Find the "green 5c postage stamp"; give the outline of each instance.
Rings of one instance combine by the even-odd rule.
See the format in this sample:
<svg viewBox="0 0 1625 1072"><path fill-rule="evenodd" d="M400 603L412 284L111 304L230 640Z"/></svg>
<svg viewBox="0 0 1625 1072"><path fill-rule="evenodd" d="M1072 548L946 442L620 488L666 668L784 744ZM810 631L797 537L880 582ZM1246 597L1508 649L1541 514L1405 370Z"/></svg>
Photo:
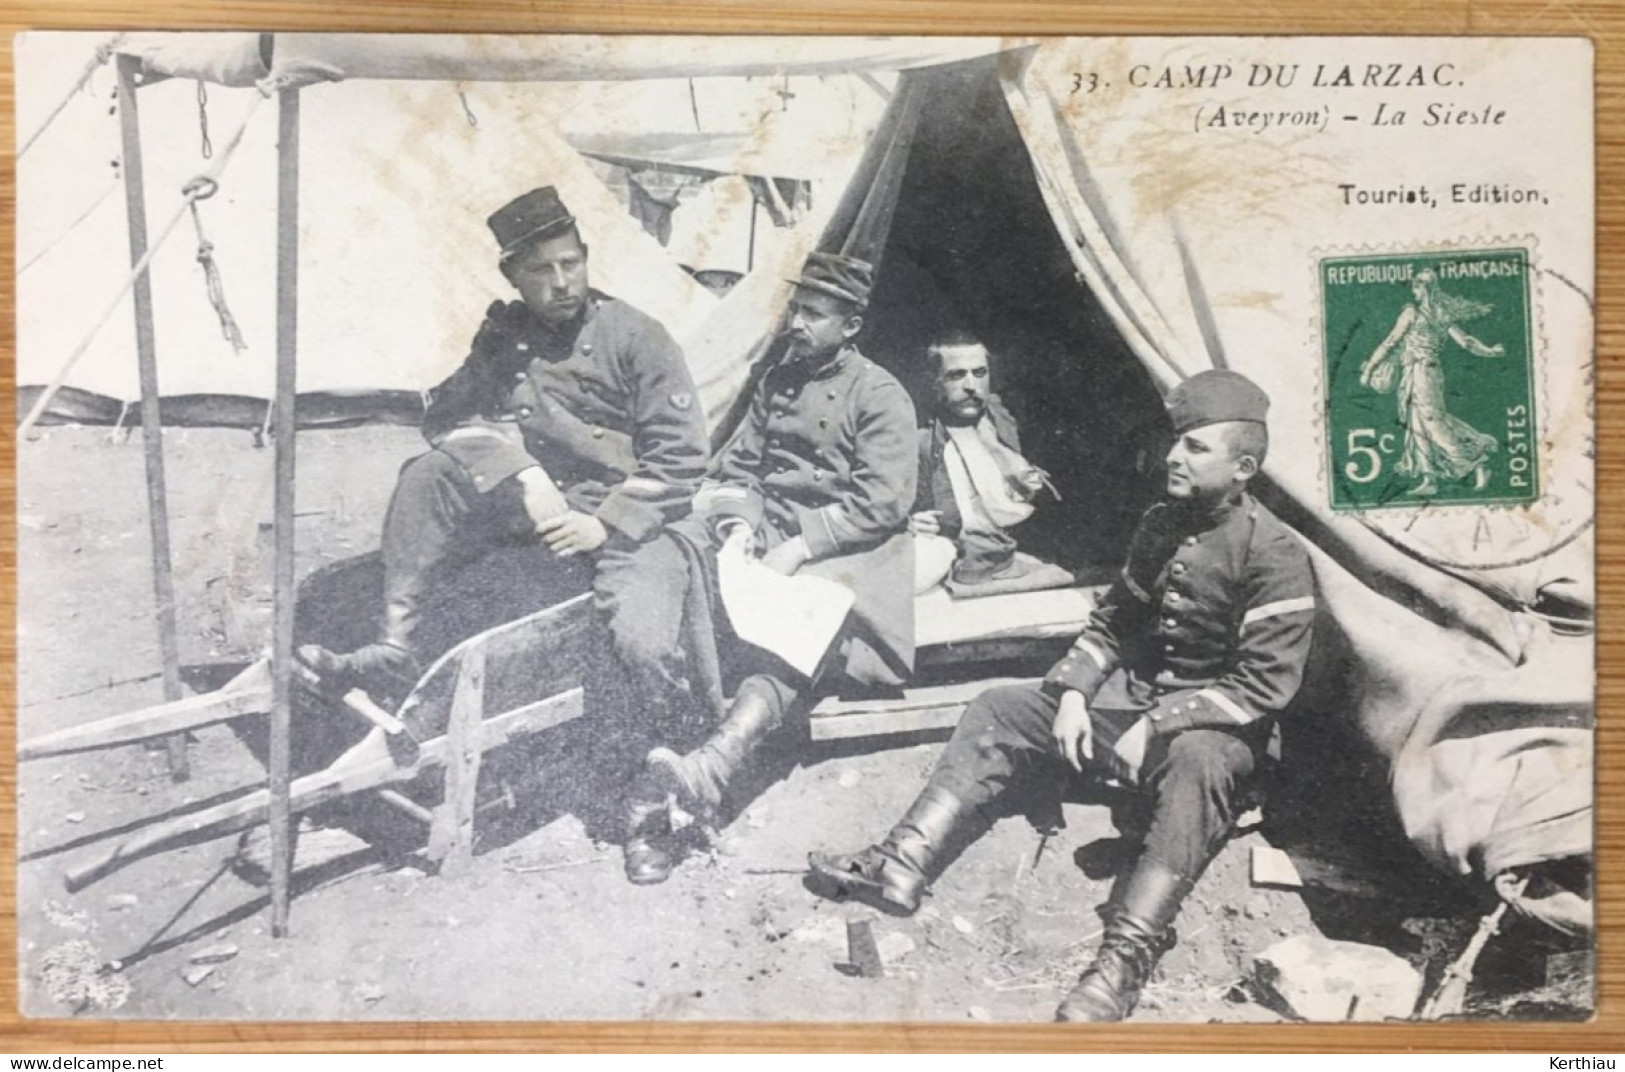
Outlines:
<svg viewBox="0 0 1625 1072"><path fill-rule="evenodd" d="M1540 478L1527 249L1503 248L1409 254L1338 257L1320 260L1328 477L1331 505L1337 511L1442 504L1526 504L1538 498Z"/></svg>

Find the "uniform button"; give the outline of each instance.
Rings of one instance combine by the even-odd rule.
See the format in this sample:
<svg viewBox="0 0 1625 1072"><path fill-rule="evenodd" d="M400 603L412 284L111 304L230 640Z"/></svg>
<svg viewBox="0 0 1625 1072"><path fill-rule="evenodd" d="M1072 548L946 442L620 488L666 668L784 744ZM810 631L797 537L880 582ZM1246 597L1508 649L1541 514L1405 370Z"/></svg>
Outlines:
<svg viewBox="0 0 1625 1072"><path fill-rule="evenodd" d="M833 391L827 391L827 399L832 401L836 399L836 393Z"/></svg>
<svg viewBox="0 0 1625 1072"><path fill-rule="evenodd" d="M1163 647L1165 654L1172 654L1174 651L1174 644L1165 644Z"/></svg>
<svg viewBox="0 0 1625 1072"><path fill-rule="evenodd" d="M1160 684L1165 684L1170 683L1173 679L1173 674L1169 671L1165 670L1158 673L1155 678L1156 682Z"/></svg>
<svg viewBox="0 0 1625 1072"><path fill-rule="evenodd" d="M814 471L813 478L815 482L821 482L824 475L822 471Z"/></svg>
<svg viewBox="0 0 1625 1072"><path fill-rule="evenodd" d="M515 374L516 381L520 382L524 382L527 378L525 372L522 371Z"/></svg>
<svg viewBox="0 0 1625 1072"><path fill-rule="evenodd" d="M1172 629L1176 628L1178 623L1176 619L1170 617L1163 620L1163 626L1167 629Z"/></svg>
<svg viewBox="0 0 1625 1072"><path fill-rule="evenodd" d="M818 424L819 428L828 428L828 419L819 419Z"/></svg>
<svg viewBox="0 0 1625 1072"><path fill-rule="evenodd" d="M1184 563L1175 561L1172 566L1172 572L1176 575L1182 575L1187 572L1187 568Z"/></svg>
<svg viewBox="0 0 1625 1072"><path fill-rule="evenodd" d="M590 355L594 349L591 343L583 343L581 346L581 352L585 355Z"/></svg>
<svg viewBox="0 0 1625 1072"><path fill-rule="evenodd" d="M1169 590L1171 591L1166 592L1165 598L1168 603L1173 604L1179 603L1181 598L1180 594L1176 591Z"/></svg>
<svg viewBox="0 0 1625 1072"><path fill-rule="evenodd" d="M1148 714L1148 716L1152 722L1160 722L1162 719L1162 715L1160 709L1156 708L1152 708Z"/></svg>
<svg viewBox="0 0 1625 1072"><path fill-rule="evenodd" d="M1190 536L1183 541L1186 546L1193 546L1198 542L1198 538L1195 536Z"/></svg>
<svg viewBox="0 0 1625 1072"><path fill-rule="evenodd" d="M516 349L521 352L528 352L529 347L528 343L522 341L517 343Z"/></svg>
<svg viewBox="0 0 1625 1072"><path fill-rule="evenodd" d="M604 429L597 427L593 427L591 430L591 436L595 439L601 439L604 434Z"/></svg>
<svg viewBox="0 0 1625 1072"><path fill-rule="evenodd" d="M777 436L769 438L768 445L773 448L777 448L781 445L781 441Z"/></svg>
<svg viewBox="0 0 1625 1072"><path fill-rule="evenodd" d="M531 416L533 411L531 407L527 406L521 406L517 411L519 417L524 418Z"/></svg>

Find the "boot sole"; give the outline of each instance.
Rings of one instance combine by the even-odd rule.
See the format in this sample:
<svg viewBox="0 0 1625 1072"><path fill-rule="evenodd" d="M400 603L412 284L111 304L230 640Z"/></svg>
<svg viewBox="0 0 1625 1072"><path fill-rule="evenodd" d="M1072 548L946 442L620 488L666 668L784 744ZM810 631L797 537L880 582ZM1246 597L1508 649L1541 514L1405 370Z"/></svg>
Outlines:
<svg viewBox="0 0 1625 1072"><path fill-rule="evenodd" d="M883 884L831 866L826 859L809 858L809 874L833 886L842 896L831 900L846 899L857 900L893 915L912 916L919 910L921 898L911 900L901 895L893 896L889 888Z"/></svg>

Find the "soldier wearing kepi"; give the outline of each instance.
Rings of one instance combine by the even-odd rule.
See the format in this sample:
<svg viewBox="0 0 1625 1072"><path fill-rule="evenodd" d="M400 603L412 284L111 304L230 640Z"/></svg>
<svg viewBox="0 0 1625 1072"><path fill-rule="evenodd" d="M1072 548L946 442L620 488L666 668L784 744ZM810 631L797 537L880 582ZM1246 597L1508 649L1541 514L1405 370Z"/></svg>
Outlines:
<svg viewBox="0 0 1625 1072"><path fill-rule="evenodd" d="M1309 559L1296 537L1245 490L1265 457L1267 397L1256 385L1233 371L1208 371L1192 377L1169 393L1168 408L1176 440L1168 455L1167 497L1143 516L1118 579L1102 597L1085 631L1039 687L1007 686L984 693L969 705L927 784L904 819L877 845L850 856L811 855L811 869L841 891L912 913L947 843L989 819L992 805L1016 778L1069 776L1086 768L1138 784L1148 800L1150 821L1138 860L1116 885L1097 957L1056 1013L1060 1020L1113 1021L1128 1017L1158 959L1172 943L1172 926L1182 902L1221 845L1265 757L1273 722L1298 692L1311 642L1315 602Z"/></svg>
<svg viewBox="0 0 1625 1072"><path fill-rule="evenodd" d="M879 687L899 687L913 670L913 547L906 525L917 482L916 416L911 399L894 377L864 356L855 345L872 285L872 266L857 258L814 252L804 266L790 305L783 359L765 373L740 431L718 456L694 503L694 516L683 525L715 548L730 539L750 542L761 552L761 563L785 575L807 574L837 581L856 593L849 617L826 658L823 677ZM648 755L651 772L687 811L703 815L714 812L729 784L752 751L791 709L805 710L815 685L764 651L745 655L749 669L723 722L709 742L683 756L661 747Z"/></svg>
<svg viewBox="0 0 1625 1072"><path fill-rule="evenodd" d="M487 220L500 248L500 268L521 299L491 304L462 366L433 392L422 427L432 449L402 467L382 532L385 608L378 641L345 655L307 644L299 655L334 690L358 685L395 698L416 681L425 660L425 603L456 581L457 570L506 542L538 542L535 567L557 574L564 594L591 588L610 642L617 707L654 708L686 689L679 637L687 573L683 557L663 526L686 513L707 459L706 431L682 352L661 324L627 304L589 289L587 247L553 186L524 193Z"/></svg>

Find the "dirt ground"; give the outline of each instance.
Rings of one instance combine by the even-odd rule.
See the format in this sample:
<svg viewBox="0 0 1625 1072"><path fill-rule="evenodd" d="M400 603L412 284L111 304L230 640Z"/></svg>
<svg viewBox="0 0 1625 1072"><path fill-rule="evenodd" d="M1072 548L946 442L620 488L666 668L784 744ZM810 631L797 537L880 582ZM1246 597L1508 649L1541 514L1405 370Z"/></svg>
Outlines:
<svg viewBox="0 0 1625 1072"><path fill-rule="evenodd" d="M303 831L289 937L270 938L261 838L229 838L139 861L74 896L63 891L63 871L96 855L92 835L260 782L264 772L229 727L205 728L189 744L191 779L172 783L162 754L138 746L28 763L19 770L19 924L23 1013L33 1016L91 1015L148 1019L638 1019L1046 1020L1094 949L1111 880L1112 814L1103 803L1067 803L1064 829L1046 840L1024 815L1003 819L951 866L918 916L903 919L817 898L802 880L808 849L854 849L881 836L924 781L943 737L820 745L790 736L778 744L762 786L711 847L695 851L666 885L629 886L585 763L587 726L551 731L493 761L518 806L483 818L473 869L456 879L432 874L409 840L371 844L339 829ZM161 700L139 432L121 442L103 429L57 427L19 446L19 739ZM1432 887L1426 898L1354 899L1251 887L1248 854L1282 829L1277 807L1264 826L1233 838L1202 880L1179 920L1180 941L1145 994L1138 1020L1281 1020L1246 980L1255 954L1287 936L1321 933L1383 944L1435 975L1483 908L1459 891ZM171 430L166 434L183 664L244 663L268 638L272 456L243 431ZM420 448L416 429L375 428L302 433L297 516L300 574L373 547L398 464ZM848 920L870 919L887 975L859 978L846 964ZM1506 986L1477 998L1481 1009L1509 1010ZM1392 845L1395 877L1417 864ZM559 808L561 781L581 807Z"/></svg>

